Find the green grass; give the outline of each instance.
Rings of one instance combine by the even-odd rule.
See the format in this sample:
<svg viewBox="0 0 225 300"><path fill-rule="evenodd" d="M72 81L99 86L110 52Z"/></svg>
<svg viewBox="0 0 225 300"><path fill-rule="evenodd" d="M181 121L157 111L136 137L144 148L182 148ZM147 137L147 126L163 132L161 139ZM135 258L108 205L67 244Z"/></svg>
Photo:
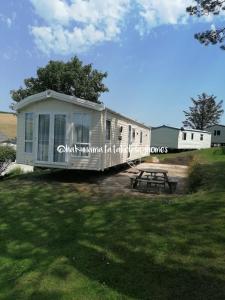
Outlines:
<svg viewBox="0 0 225 300"><path fill-rule="evenodd" d="M187 162L188 165L192 160L196 160L202 163L207 163L220 162L225 162L225 147L220 147L222 148L213 148L201 150L187 151L176 153L171 153L156 155L157 158L162 162L167 162L165 161L172 162L179 162L179 160L186 162ZM149 157L144 161L151 161L153 155Z"/></svg>
<svg viewBox="0 0 225 300"><path fill-rule="evenodd" d="M13 180L1 182L0 212L0 299L127 299L225 299L225 262L224 258L225 240L225 210L224 206L225 192L201 192L180 198L161 198L150 200L136 198L130 199L121 196L114 199L99 197L93 201L88 194L77 192L75 188L69 184L46 184L36 182L32 184Z"/></svg>
<svg viewBox="0 0 225 300"><path fill-rule="evenodd" d="M105 195L99 194L92 189L90 181L89 186L57 179L44 172L19 176L0 181L0 299L9 300L18 300L35 299L39 300L100 299L154 299L166 300L182 299L187 300L198 299L225 299L225 261L224 257L225 241L225 186L225 162L215 159L216 163L202 164L200 174L204 174L199 190L193 194L177 196L166 196L151 198Z"/></svg>

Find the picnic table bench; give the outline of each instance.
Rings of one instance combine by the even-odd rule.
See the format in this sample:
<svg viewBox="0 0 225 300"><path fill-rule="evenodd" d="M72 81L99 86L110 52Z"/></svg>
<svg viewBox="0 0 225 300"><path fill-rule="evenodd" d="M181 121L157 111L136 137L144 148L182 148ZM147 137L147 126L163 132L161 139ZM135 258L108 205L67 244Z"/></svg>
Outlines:
<svg viewBox="0 0 225 300"><path fill-rule="evenodd" d="M148 169L139 169L140 173L136 176L134 176L130 177L131 185L132 188L136 188L145 190L145 191L149 192L152 190L156 191L156 189L159 193L160 188L166 189L166 185L167 183L171 194L172 193L176 191L177 181L169 179L167 173L168 175L168 170L156 169L150 169L146 168Z"/></svg>

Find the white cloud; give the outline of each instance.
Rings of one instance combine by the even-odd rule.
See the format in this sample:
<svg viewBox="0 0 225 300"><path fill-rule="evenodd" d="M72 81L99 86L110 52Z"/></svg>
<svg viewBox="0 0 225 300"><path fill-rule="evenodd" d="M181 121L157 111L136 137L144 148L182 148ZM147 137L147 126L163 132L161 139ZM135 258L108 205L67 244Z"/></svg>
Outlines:
<svg viewBox="0 0 225 300"><path fill-rule="evenodd" d="M64 25L68 24L70 17L70 8L68 4L65 1L61 0L30 0L37 14L43 18L47 23L52 23L56 22L60 24L64 24Z"/></svg>
<svg viewBox="0 0 225 300"><path fill-rule="evenodd" d="M11 28L13 20L12 18L7 17L2 14L0 14L0 21L5 24L6 24L8 28Z"/></svg>
<svg viewBox="0 0 225 300"><path fill-rule="evenodd" d="M46 53L52 52L66 54L74 52L80 52L85 50L91 46L101 42L114 40L119 36L125 15L129 9L130 0L79 0L72 0L69 5L68 2L61 0L30 0L34 7L37 14L46 22L46 26L35 26L31 27L31 31L35 39L35 42L40 50Z"/></svg>
<svg viewBox="0 0 225 300"><path fill-rule="evenodd" d="M188 18L186 11L186 7L190 5L194 1L190 0L136 0L139 6L140 10L139 9L140 22L136 26L136 28L142 36L151 29L158 26L167 24L172 25L181 24L185 24Z"/></svg>
<svg viewBox="0 0 225 300"><path fill-rule="evenodd" d="M68 54L81 52L86 50L92 46L104 42L117 40L120 36L128 14L134 9L137 16L138 20L134 26L141 36L147 34L151 29L161 25L168 25L185 24L189 17L186 11L186 7L191 4L194 0L30 0L36 13L42 20L45 24L32 26L31 31L37 46L41 51L45 53Z"/></svg>

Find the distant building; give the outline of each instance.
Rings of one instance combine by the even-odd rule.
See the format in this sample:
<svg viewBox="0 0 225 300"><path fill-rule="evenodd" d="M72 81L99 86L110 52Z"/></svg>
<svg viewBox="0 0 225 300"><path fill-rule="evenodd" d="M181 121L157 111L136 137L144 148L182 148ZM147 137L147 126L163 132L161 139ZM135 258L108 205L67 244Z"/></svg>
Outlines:
<svg viewBox="0 0 225 300"><path fill-rule="evenodd" d="M219 125L214 125L207 128L211 133L212 135L212 141L211 139L212 146L225 146L225 125L221 125L217 124Z"/></svg>
<svg viewBox="0 0 225 300"><path fill-rule="evenodd" d="M162 126L152 128L151 139L151 147L167 147L170 149L178 149L185 150L200 149L211 148L211 132L199 130L179 128L164 125Z"/></svg>

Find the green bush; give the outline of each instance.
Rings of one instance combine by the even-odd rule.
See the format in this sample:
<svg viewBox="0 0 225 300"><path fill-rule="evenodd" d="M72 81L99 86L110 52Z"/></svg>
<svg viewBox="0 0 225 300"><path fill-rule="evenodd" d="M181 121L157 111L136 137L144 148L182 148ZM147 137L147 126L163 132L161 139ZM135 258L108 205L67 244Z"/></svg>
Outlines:
<svg viewBox="0 0 225 300"><path fill-rule="evenodd" d="M225 147L217 147L219 148L215 148L213 151L213 155L225 155Z"/></svg>
<svg viewBox="0 0 225 300"><path fill-rule="evenodd" d="M193 161L189 168L188 183L188 188L190 192L196 192L203 186L204 182L204 171L202 167L203 167L199 162Z"/></svg>
<svg viewBox="0 0 225 300"><path fill-rule="evenodd" d="M8 160L15 161L16 157L16 153L15 149L14 149L10 146L0 146L0 162L4 162Z"/></svg>

